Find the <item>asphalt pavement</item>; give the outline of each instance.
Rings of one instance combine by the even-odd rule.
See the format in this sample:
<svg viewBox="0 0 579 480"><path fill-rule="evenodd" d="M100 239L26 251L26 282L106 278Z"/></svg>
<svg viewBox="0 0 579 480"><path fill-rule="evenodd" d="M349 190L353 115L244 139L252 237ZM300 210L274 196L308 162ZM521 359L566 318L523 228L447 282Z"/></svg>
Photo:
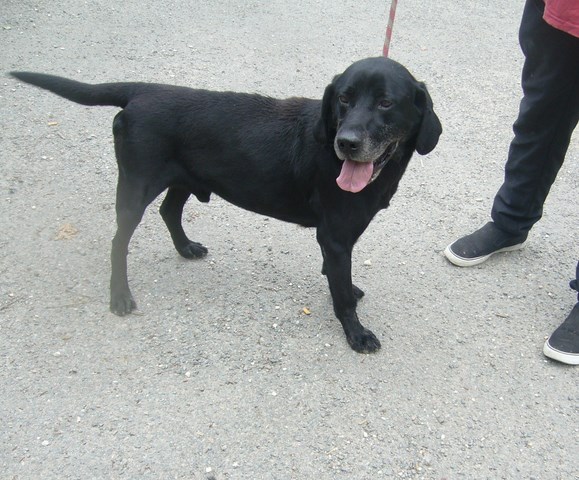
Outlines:
<svg viewBox="0 0 579 480"><path fill-rule="evenodd" d="M185 261L175 252L155 202L148 211L130 246L129 277L139 310L122 319L108 312L109 252L114 229L116 170L110 125L117 109L82 107L4 76L0 81L0 345L0 479L341 479L579 479L579 370L546 359L541 353L544 340L564 319L576 301L568 285L579 256L578 235L579 148L576 136L527 247L470 269L454 268L441 254L448 243L486 223L501 177L521 94L519 80L523 60L516 37L524 1L469 2L402 0L398 5L390 55L427 84L445 131L435 151L413 160L389 209L379 214L354 250L354 280L367 294L359 305L360 318L382 341L382 350L370 356L351 351L333 312L314 232L243 211L217 198L206 205L192 200L185 210L185 229L211 250L203 261ZM389 3L367 0L269 1L58 1L3 0L0 9L0 71L33 70L94 82L138 80L271 95L320 98L331 78L355 60L381 54Z"/></svg>

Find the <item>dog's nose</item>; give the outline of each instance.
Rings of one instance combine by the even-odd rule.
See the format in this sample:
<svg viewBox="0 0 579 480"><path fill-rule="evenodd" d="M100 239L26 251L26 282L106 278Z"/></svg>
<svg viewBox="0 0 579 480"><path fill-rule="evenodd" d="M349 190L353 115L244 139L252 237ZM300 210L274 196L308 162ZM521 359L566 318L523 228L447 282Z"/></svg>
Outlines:
<svg viewBox="0 0 579 480"><path fill-rule="evenodd" d="M337 137L336 142L338 147L341 152L348 155L355 154L359 149L361 144L361 140L359 136L353 132L344 132Z"/></svg>

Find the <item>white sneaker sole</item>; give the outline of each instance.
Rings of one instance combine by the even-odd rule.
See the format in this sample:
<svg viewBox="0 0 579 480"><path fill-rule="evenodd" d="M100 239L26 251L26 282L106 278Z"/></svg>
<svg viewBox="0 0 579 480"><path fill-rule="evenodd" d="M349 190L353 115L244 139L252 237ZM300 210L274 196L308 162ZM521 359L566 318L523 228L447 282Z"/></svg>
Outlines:
<svg viewBox="0 0 579 480"><path fill-rule="evenodd" d="M579 365L579 354L572 353L559 351L551 346L548 340L544 343L543 351L544 355L550 358L565 364L572 365Z"/></svg>
<svg viewBox="0 0 579 480"><path fill-rule="evenodd" d="M469 267L477 265L483 263L496 253L507 252L519 250L523 248L525 244L525 242L500 249L487 255L471 258L466 258L456 255L451 249L452 244L447 246L445 250L444 249L444 254L448 260L452 263L457 266L464 267Z"/></svg>

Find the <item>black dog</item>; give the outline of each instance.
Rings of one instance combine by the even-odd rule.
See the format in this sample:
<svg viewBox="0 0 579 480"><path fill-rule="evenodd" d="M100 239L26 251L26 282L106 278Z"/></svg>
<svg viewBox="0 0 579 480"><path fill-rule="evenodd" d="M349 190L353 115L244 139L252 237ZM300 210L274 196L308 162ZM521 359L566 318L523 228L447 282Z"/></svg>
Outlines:
<svg viewBox="0 0 579 480"><path fill-rule="evenodd" d="M323 257L323 272L328 278L335 313L342 324L349 344L357 352L372 352L380 348L380 341L359 322L356 311L357 300L365 294L351 282L351 257L353 246L378 211L387 207L414 151L425 155L435 147L442 129L425 86L397 62L380 57L357 61L327 85L322 101L300 98L280 100L252 94L206 91L159 84L133 83L112 83L91 85L55 76L25 72L12 72L14 77L84 105L104 105L122 107L112 123L119 171L116 203L117 231L112 243L111 312L123 316L136 308L127 280L127 255L129 242L146 208L159 194L168 189L160 210L178 252L188 259L207 255L207 248L185 236L181 221L183 208L191 193L201 202L209 202L211 192L240 207L285 221L316 228Z"/></svg>

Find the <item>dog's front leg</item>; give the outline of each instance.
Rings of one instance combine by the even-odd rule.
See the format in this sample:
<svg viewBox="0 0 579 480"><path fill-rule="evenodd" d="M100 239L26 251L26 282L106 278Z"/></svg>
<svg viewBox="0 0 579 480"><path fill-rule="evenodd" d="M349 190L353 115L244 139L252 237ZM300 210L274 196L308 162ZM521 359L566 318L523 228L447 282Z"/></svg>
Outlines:
<svg viewBox="0 0 579 480"><path fill-rule="evenodd" d="M365 294L365 292L358 287L352 283L353 293L356 300L360 300ZM326 264L325 253L323 247L321 249L323 260L322 269L321 271L322 275L327 275Z"/></svg>
<svg viewBox="0 0 579 480"><path fill-rule="evenodd" d="M348 342L355 351L362 353L370 353L379 349L381 345L377 337L360 323L356 310L357 299L351 276L351 257L353 245L342 244L331 238L326 230L319 228L317 232L317 237L324 256L324 269L328 280L335 313L342 325Z"/></svg>

